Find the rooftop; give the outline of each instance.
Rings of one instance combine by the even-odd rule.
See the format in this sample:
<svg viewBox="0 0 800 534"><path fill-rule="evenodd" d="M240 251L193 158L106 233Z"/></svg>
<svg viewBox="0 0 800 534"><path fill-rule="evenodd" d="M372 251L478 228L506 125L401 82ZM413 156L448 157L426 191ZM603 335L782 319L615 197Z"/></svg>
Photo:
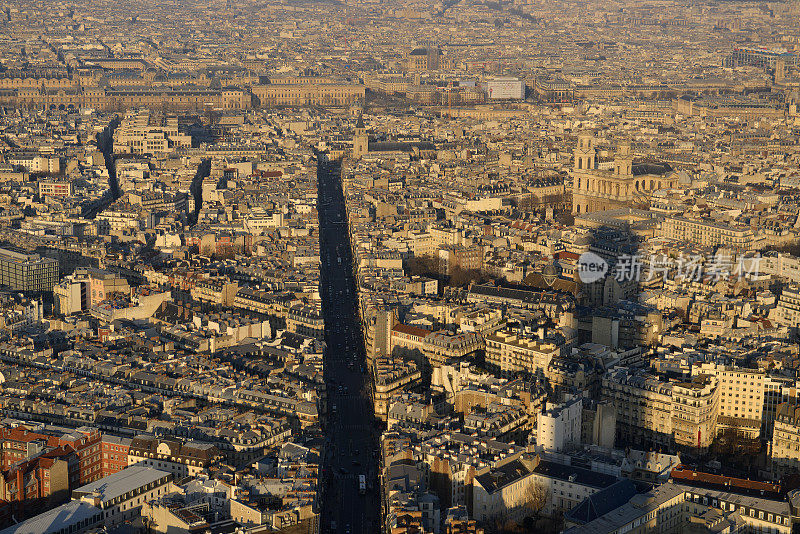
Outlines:
<svg viewBox="0 0 800 534"><path fill-rule="evenodd" d="M73 498L79 498L96 494L100 496L101 502L107 502L122 496L134 490L156 482L166 477L171 477L170 473L149 467L139 466L134 465L123 470L73 490Z"/></svg>
<svg viewBox="0 0 800 534"><path fill-rule="evenodd" d="M70 501L60 506L38 515L32 518L2 530L0 534L55 534L67 531L72 532L73 525L86 524L91 525L102 520L102 510L83 501Z"/></svg>

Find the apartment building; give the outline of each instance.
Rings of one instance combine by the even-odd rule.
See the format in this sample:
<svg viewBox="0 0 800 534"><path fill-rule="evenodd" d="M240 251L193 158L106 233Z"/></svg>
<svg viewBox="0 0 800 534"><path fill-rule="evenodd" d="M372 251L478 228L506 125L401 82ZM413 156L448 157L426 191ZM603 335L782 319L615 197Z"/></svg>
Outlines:
<svg viewBox="0 0 800 534"><path fill-rule="evenodd" d="M387 417L388 408L392 398L404 390L419 382L421 378L421 372L413 362L407 362L397 359L376 355L374 362L374 368L375 386L373 395L376 416L385 421Z"/></svg>
<svg viewBox="0 0 800 534"><path fill-rule="evenodd" d="M549 452L559 452L581 443L582 427L582 409L583 399L579 396L559 405L548 403L545 411L537 416L536 443L537 450Z"/></svg>
<svg viewBox="0 0 800 534"><path fill-rule="evenodd" d="M69 451L64 447L58 447L42 454L16 463L11 466L0 471L0 498L10 503L13 514L17 519L33 516L67 500L69 496Z"/></svg>
<svg viewBox="0 0 800 534"><path fill-rule="evenodd" d="M793 284L800 284L800 258L794 256L789 254L779 253L775 253L762 256L758 264L759 273L772 275L778 278L784 279Z"/></svg>
<svg viewBox="0 0 800 534"><path fill-rule="evenodd" d="M498 519L513 521L520 524L528 512L525 507L528 497L529 488L537 482L533 471L539 464L539 457L528 457L524 455L507 462L502 462L493 468L485 468L475 475L473 494L473 518L485 524Z"/></svg>
<svg viewBox="0 0 800 534"><path fill-rule="evenodd" d="M562 347L553 342L525 336L514 331L505 329L486 336L486 363L504 373L512 374L516 372L525 372L533 374L546 372L553 358L561 355Z"/></svg>
<svg viewBox="0 0 800 534"><path fill-rule="evenodd" d="M556 322L563 313L573 311L575 306L575 302L572 296L550 291L535 290L531 291L498 287L487 284L471 284L466 300L471 303L483 303L489 305L504 305L531 310L539 310Z"/></svg>
<svg viewBox="0 0 800 534"><path fill-rule="evenodd" d="M7 469L17 463L37 454L59 448L72 453L68 459L70 489L102 477L101 452L101 435L98 430L90 427L81 427L74 430L55 426L42 426L34 432L25 426L19 426L12 428L0 428L0 454L2 454L2 468Z"/></svg>
<svg viewBox="0 0 800 534"><path fill-rule="evenodd" d="M464 332L478 332L484 335L496 331L502 326L503 315L500 309L487 306L479 309L462 314L458 318L459 329Z"/></svg>
<svg viewBox="0 0 800 534"><path fill-rule="evenodd" d="M140 207L131 205L123 201L117 201L108 208L99 213L96 218L98 225L98 233L101 235L107 235L118 234L127 231L137 230L145 225L145 215Z"/></svg>
<svg viewBox="0 0 800 534"><path fill-rule="evenodd" d="M800 323L800 285L792 285L783 287L775 312L775 319L778 324L791 328L797 328Z"/></svg>
<svg viewBox="0 0 800 534"><path fill-rule="evenodd" d="M29 154L8 155L7 162L14 166L21 167L30 172L35 173L39 173L58 174L61 170L61 159L57 156L50 156L38 154Z"/></svg>
<svg viewBox="0 0 800 534"><path fill-rule="evenodd" d="M277 295L273 293L264 291L260 291L248 288L240 288L235 295L233 303L233 307L252 311L268 315L272 315L278 317L286 318L288 308L287 304L291 304L291 298L286 295Z"/></svg>
<svg viewBox="0 0 800 534"><path fill-rule="evenodd" d="M794 378L774 376L767 376L764 381L764 403L762 415L762 427L761 436L767 440L771 440L773 436L774 426L778 409L781 404L789 399L789 394L796 384Z"/></svg>
<svg viewBox="0 0 800 534"><path fill-rule="evenodd" d="M103 435L101 444L102 456L102 476L104 477L115 473L124 469L128 466L128 453L131 443L131 438L127 438L109 435Z"/></svg>
<svg viewBox="0 0 800 534"><path fill-rule="evenodd" d="M426 335L422 340L422 351L430 367L436 367L453 364L466 359L484 348L483 338L474 332L453 333L443 330Z"/></svg>
<svg viewBox="0 0 800 534"><path fill-rule="evenodd" d="M116 294L123 295L130 295L130 287L126 279L115 273L98 269L78 267L71 275L66 277L57 285L53 289L55 311L63 316L87 310Z"/></svg>
<svg viewBox="0 0 800 534"><path fill-rule="evenodd" d="M648 374L624 369L614 369L607 374L603 381L602 396L616 407L617 436L616 446L627 444L635 446L669 450L673 443L672 410L672 383L663 382Z"/></svg>
<svg viewBox="0 0 800 534"><path fill-rule="evenodd" d="M602 507L592 516L580 521L570 514L566 517L568 527L564 534L615 534L619 533L644 534L654 533L677 534L690 531L707 532L766 532L776 534L788 534L792 533L793 517L792 508L797 505L772 496L761 496L744 488L737 488L731 485L723 489L711 484L706 487L683 483L676 478L656 487L647 492L630 495L604 495Z"/></svg>
<svg viewBox="0 0 800 534"><path fill-rule="evenodd" d="M58 281L59 271L59 264L57 260L29 253L15 251L7 249L0 249L0 285L6 286L14 291L31 292L51 291Z"/></svg>
<svg viewBox="0 0 800 534"><path fill-rule="evenodd" d="M573 508L588 497L613 485L619 479L615 476L585 468L542 460L534 471L536 482L545 490L546 500L541 514L548 516L558 516Z"/></svg>
<svg viewBox="0 0 800 534"><path fill-rule="evenodd" d="M191 147L191 136L179 133L177 117L163 117L152 115L147 111L127 116L114 132L114 151L118 153L152 154L172 152L178 149Z"/></svg>
<svg viewBox="0 0 800 534"><path fill-rule="evenodd" d="M458 270L468 271L475 270L479 270L483 268L483 247L475 246L468 247L451 245L439 248L438 250L439 270L441 274L449 275Z"/></svg>
<svg viewBox="0 0 800 534"><path fill-rule="evenodd" d="M202 302L225 306L231 306L239 288L237 282L232 282L221 279L210 279L197 282L190 292L193 299Z"/></svg>
<svg viewBox="0 0 800 534"><path fill-rule="evenodd" d="M631 348L653 344L664 327L661 312L635 302L627 301L621 301L616 304L596 308L591 316L586 318L580 318L578 322L579 333L590 338L592 342L610 347L614 349L623 348Z"/></svg>
<svg viewBox="0 0 800 534"><path fill-rule="evenodd" d="M306 336L321 339L324 337L324 324L322 316L317 307L306 305L296 305L289 308L286 319L287 330L296 333Z"/></svg>
<svg viewBox="0 0 800 534"><path fill-rule="evenodd" d="M765 401L766 385L769 380L763 370L741 368L709 364L704 364L692 367L693 374L709 374L717 377L719 392L719 416L717 422L717 434L730 429L742 435L751 438L758 438L761 434Z"/></svg>
<svg viewBox="0 0 800 534"><path fill-rule="evenodd" d="M188 476L195 477L204 471L223 456L213 444L194 442L186 442L170 439L161 439L150 436L139 435L132 439L128 451L127 462L129 466L135 465L152 467L158 469L171 472L176 479Z"/></svg>
<svg viewBox="0 0 800 534"><path fill-rule="evenodd" d="M656 231L656 237L660 237L688 243L703 247L713 247L722 246L740 251L756 250L762 247L763 243L757 237L751 228L743 225L732 225L706 219L692 219L681 216L671 216L665 218L660 229Z"/></svg>
<svg viewBox="0 0 800 534"><path fill-rule="evenodd" d="M707 450L717 434L717 421L719 413L719 403L720 391L717 378L709 375L697 375L690 381L674 382L672 389L672 431L675 444L680 447L686 447L698 450Z"/></svg>
<svg viewBox="0 0 800 534"><path fill-rule="evenodd" d="M72 183L70 180L62 179L58 180L48 179L39 179L38 184L39 196L64 197L70 197L73 193Z"/></svg>
<svg viewBox="0 0 800 534"><path fill-rule="evenodd" d="M413 457L415 462L423 467L428 488L439 496L442 509L454 506L466 506L469 512L473 513L473 484L477 472L484 467L496 466L503 460L516 455L517 457L524 451L521 447L494 440L476 440L474 435L451 432L447 432L433 437L413 446Z"/></svg>
<svg viewBox="0 0 800 534"><path fill-rule="evenodd" d="M562 399L565 395L577 392L585 392L591 398L598 398L602 381L602 377L605 371L601 360L590 355L577 353L579 354L566 356L562 355L552 357L548 367L545 371L545 375L556 399Z"/></svg>
<svg viewBox="0 0 800 534"><path fill-rule="evenodd" d="M414 231L408 233L409 247L414 257L421 257L426 256L433 257L438 249L439 245L438 240L434 238L430 232Z"/></svg>
<svg viewBox="0 0 800 534"><path fill-rule="evenodd" d="M394 355L394 350L399 348L400 352L412 353L416 351L420 356L423 352L423 339L433 332L422 328L411 325L406 325L402 323L398 323L393 325L391 329L390 340L391 351Z"/></svg>
<svg viewBox="0 0 800 534"><path fill-rule="evenodd" d="M484 534L484 529L478 525L477 521L470 519L465 507L456 508L448 510L448 514L444 522L444 534Z"/></svg>
<svg viewBox="0 0 800 534"><path fill-rule="evenodd" d="M779 479L784 476L796 472L800 467L800 408L795 403L783 403L778 406L774 422L771 452L773 475Z"/></svg>
<svg viewBox="0 0 800 534"><path fill-rule="evenodd" d="M611 370L603 380L603 397L616 406L618 447L622 444L640 445L668 450L673 446L704 450L708 448L719 433L730 431L751 439L771 436L773 415L783 397L787 381L767 376L762 370L740 368L711 364L693 366L691 379L682 381L662 381L643 372L619 368Z"/></svg>

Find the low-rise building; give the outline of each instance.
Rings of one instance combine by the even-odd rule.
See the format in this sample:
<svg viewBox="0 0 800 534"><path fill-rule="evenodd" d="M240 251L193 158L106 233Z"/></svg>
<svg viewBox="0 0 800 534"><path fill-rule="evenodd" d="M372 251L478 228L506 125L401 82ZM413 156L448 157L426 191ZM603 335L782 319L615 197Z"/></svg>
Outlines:
<svg viewBox="0 0 800 534"><path fill-rule="evenodd" d="M156 499L169 493L173 477L172 473L165 471L143 466L131 466L117 473L108 476L74 490L72 494L73 499L83 501L104 511L104 524L109 528L140 516L142 506L147 500Z"/></svg>
<svg viewBox="0 0 800 534"><path fill-rule="evenodd" d="M131 440L127 458L128 466L138 465L147 466L171 472L176 479L188 476L194 477L203 472L223 456L213 444L194 442L185 442L168 439L159 439L154 437L139 435Z"/></svg>

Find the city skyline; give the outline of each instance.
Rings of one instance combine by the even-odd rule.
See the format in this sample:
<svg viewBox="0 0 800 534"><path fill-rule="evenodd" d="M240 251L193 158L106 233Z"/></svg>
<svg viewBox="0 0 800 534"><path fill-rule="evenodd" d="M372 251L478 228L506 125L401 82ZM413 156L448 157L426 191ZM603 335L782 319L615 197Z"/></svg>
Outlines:
<svg viewBox="0 0 800 534"><path fill-rule="evenodd" d="M228 534L598 534L793 533L800 519L800 1L403 0L399 1L177 0L10 0L0 6L0 534Z"/></svg>

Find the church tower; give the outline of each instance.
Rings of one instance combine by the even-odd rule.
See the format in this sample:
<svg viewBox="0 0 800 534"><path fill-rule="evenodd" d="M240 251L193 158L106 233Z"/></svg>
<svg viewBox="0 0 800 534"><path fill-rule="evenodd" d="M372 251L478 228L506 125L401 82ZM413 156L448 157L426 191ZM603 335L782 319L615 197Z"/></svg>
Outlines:
<svg viewBox="0 0 800 534"><path fill-rule="evenodd" d="M575 170L583 171L595 168L595 163L596 153L594 143L594 136L589 133L583 133L578 135L578 145L574 151L574 160Z"/></svg>
<svg viewBox="0 0 800 534"><path fill-rule="evenodd" d="M369 150L368 144L369 142L365 126L363 120L363 116L360 115L356 124L353 141L353 158L358 159L367 154Z"/></svg>
<svg viewBox="0 0 800 534"><path fill-rule="evenodd" d="M618 145L615 157L614 163L615 175L626 177L632 176L632 164L631 147L629 142L623 141Z"/></svg>

